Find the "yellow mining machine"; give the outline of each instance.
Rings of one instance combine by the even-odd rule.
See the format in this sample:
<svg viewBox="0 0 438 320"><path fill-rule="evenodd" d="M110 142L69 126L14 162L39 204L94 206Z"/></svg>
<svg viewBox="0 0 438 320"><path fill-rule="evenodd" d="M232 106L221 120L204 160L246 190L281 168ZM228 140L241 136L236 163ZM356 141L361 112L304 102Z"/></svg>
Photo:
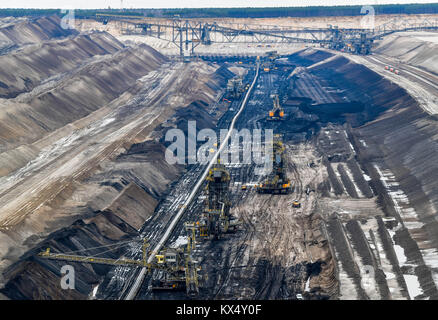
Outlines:
<svg viewBox="0 0 438 320"><path fill-rule="evenodd" d="M219 158L218 161L210 170L206 178L207 184L206 188L207 194L205 202L205 208L200 220L195 225L198 230L201 237L207 237L211 239L219 239L223 234L236 229L239 224L238 220L232 217L230 213L229 187L230 183L230 174L224 165L220 163Z"/></svg>
<svg viewBox="0 0 438 320"><path fill-rule="evenodd" d="M276 93L274 96L273 94L273 109L269 111L269 113L267 119L269 121L274 121L285 120L285 118L284 109L280 106L279 97Z"/></svg>
<svg viewBox="0 0 438 320"><path fill-rule="evenodd" d="M187 248L165 248L156 254L153 261L150 264L147 260L148 254L148 244L145 238L142 247L142 259L140 260L122 258L118 259L103 258L96 256L85 256L69 254L55 253L51 253L49 248L38 254L39 257L47 259L86 263L111 265L115 266L142 267L148 268L148 272L154 270L158 270L158 279L153 279L152 290L180 290L186 288L187 295L192 296L196 296L199 292L199 283L200 277L197 272L200 270L192 258L191 251L194 246L195 239L191 235L188 239ZM88 249L108 248L115 245L97 247Z"/></svg>
<svg viewBox="0 0 438 320"><path fill-rule="evenodd" d="M294 200L292 203L292 207L295 208L301 208L301 204L298 200Z"/></svg>
<svg viewBox="0 0 438 320"><path fill-rule="evenodd" d="M172 290L185 288L188 296L194 297L199 294L199 283L201 276L197 273L201 268L197 266L197 262L193 259L192 252L195 247L195 234L188 236L186 248L166 248L162 250L155 256L156 260L150 269L158 269L158 275L152 280L152 290Z"/></svg>
<svg viewBox="0 0 438 320"><path fill-rule="evenodd" d="M257 186L258 193L286 194L292 191L291 182L287 177L286 172L286 158L284 153L285 149L280 136L276 135L274 138L273 146L272 161L272 172L265 181L261 184Z"/></svg>
<svg viewBox="0 0 438 320"><path fill-rule="evenodd" d="M279 59L279 55L277 51L270 51L266 52L266 54L267 58L271 61L275 61L278 57Z"/></svg>
<svg viewBox="0 0 438 320"><path fill-rule="evenodd" d="M270 52L266 52L266 58L264 58L264 63L263 61L262 67L265 72L269 72L274 69L278 69L275 66L275 61L279 56L277 52L278 51L268 51Z"/></svg>

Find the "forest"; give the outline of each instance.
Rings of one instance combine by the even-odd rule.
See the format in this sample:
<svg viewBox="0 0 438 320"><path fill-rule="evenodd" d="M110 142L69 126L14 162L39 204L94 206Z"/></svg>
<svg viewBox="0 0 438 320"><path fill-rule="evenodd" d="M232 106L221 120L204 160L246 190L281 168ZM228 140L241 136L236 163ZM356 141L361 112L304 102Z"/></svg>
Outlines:
<svg viewBox="0 0 438 320"><path fill-rule="evenodd" d="M81 9L75 10L75 16L79 18L87 18L94 17L98 13L126 15L152 17L170 17L193 18L229 17L234 18L264 18L287 17L308 17L331 16L355 16L363 14L361 11L362 6L310 6L306 7L277 7L255 8L194 8L172 9L105 9L85 10ZM438 2L431 4L402 4L380 5L374 5L375 14L438 14ZM15 17L28 16L35 17L51 15L57 15L62 16L65 14L58 9L26 9L12 8L10 9L0 9L0 17L4 17L11 16Z"/></svg>

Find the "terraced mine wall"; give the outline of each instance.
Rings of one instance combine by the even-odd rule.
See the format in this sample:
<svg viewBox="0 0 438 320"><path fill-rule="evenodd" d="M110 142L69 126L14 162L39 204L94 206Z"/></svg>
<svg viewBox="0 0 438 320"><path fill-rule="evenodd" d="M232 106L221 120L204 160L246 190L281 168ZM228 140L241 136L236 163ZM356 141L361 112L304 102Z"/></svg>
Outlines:
<svg viewBox="0 0 438 320"><path fill-rule="evenodd" d="M40 84L47 81L52 76L70 71L84 64L84 60L89 59L95 56L102 56L115 53L125 46L107 33L92 33L87 35L82 35L70 38L46 41L42 43L32 44L10 54L1 56L0 60L3 66L0 75L2 79L0 95L1 98L13 98L22 93L31 91Z"/></svg>
<svg viewBox="0 0 438 320"><path fill-rule="evenodd" d="M167 59L146 46L141 46L134 48L126 48L109 34L104 33L76 37L72 39L46 43L36 48L29 48L29 52L20 51L19 53L1 57L1 61L12 68L3 70L0 77L7 86L2 92L4 98L15 96L17 92L23 93L19 97L7 100L0 113L0 139L2 147L1 174L5 175L18 168L35 156L38 146L32 143L69 123L84 117L113 100L133 85L136 80L150 71L155 69ZM20 60L25 57L29 61L26 68L17 67ZM13 71L17 69L22 70L27 77L22 83L23 76ZM50 81L53 74L57 74L56 87ZM84 65L87 58L89 63Z"/></svg>
<svg viewBox="0 0 438 320"><path fill-rule="evenodd" d="M425 219L428 215L432 218L438 213L435 207L438 202L438 164L433 159L437 159L438 153L436 146L437 122L438 118L427 113L419 107L415 100L395 84L383 79L373 72L364 67L350 62L344 58L337 58L336 60L315 68L315 72L320 75L331 79L339 86L348 87L350 96L362 101L366 105L367 115L364 125L353 127L350 132L356 135L356 142L355 147L359 152L358 156L363 162L382 161L393 170L395 175L414 206L417 212L424 212ZM359 142L359 138L366 140L367 148ZM438 244L435 237L434 243Z"/></svg>
<svg viewBox="0 0 438 320"><path fill-rule="evenodd" d="M416 101L403 89L366 68L356 64L343 57L337 57L312 68L312 74L329 81L332 87L345 88L348 99L352 101L360 101L365 109L357 116L345 116L350 125L347 130L355 152L355 158L369 177L371 186L375 194L379 195L378 202L387 217L394 217L398 223L396 228L390 229L395 244L403 249L406 261L399 261L403 274L413 275L417 277L424 297L437 298L438 294L434 280L435 274L434 252L438 246L438 223L436 219L438 212L438 161L437 136L438 128L436 115L430 115L422 109ZM414 263L412 268L406 267L410 263Z"/></svg>
<svg viewBox="0 0 438 320"><path fill-rule="evenodd" d="M68 226L50 234L48 238L23 256L3 274L4 278L9 280L1 291L7 297L13 299L86 299L101 280L112 269L108 266L75 264L75 271L80 281L76 285L76 291L60 290L60 270L65 263L41 259L34 256L48 246L54 251L65 253L119 243L137 237L144 222L153 216L156 205L169 189L171 182L176 181L183 171L183 167L169 165L164 158L165 150L163 139L167 127L157 126L152 134L157 139L133 144L124 153L120 154L108 168L88 177L84 184L95 185L99 190L97 197L80 208L79 213L81 217ZM197 114L205 127L214 128L216 119L204 111L211 101L200 100L178 110L168 125L186 124L188 119L193 119L189 112ZM134 248L125 247L109 252L100 256L110 258L118 258ZM217 73L209 84L214 91L225 85L226 80ZM86 251L87 256L103 251L96 249ZM96 210L109 201L111 202L106 209ZM70 195L65 192L64 196L68 199Z"/></svg>
<svg viewBox="0 0 438 320"><path fill-rule="evenodd" d="M438 75L438 59L436 52L438 49L438 45L435 39L435 34L424 32L422 33L418 33L413 35L409 33L397 33L389 36L380 42L375 50L375 52L392 58L392 62L396 59L409 64L432 72Z"/></svg>
<svg viewBox="0 0 438 320"><path fill-rule="evenodd" d="M13 68L1 76L2 107L0 111L1 185L9 178L26 178L31 163L48 147L56 146L47 154L55 154L70 144L78 148L90 140L90 147L84 151L84 170L78 173L68 173L47 189L54 195L17 224L2 226L0 238L2 297L16 299L69 299L94 297L96 286L106 287L111 267L75 264L77 276L76 290L59 290L62 263L38 258L34 255L49 246L53 251L68 253L89 248L88 254L99 253L90 248L119 243L136 238L145 222L154 217L156 207L186 169L180 166L171 166L164 161L164 134L169 127L184 127L188 120L196 118L199 129L216 126L224 111L215 103L231 74L227 69L203 62L196 62L185 65L174 63L144 44L127 47L106 33L77 34L69 34L65 39L43 40L36 44L27 44L20 50L7 52L0 59L15 64L27 59L28 80L12 73ZM322 282L324 297L335 298L343 294L344 274L349 276L358 298L408 297L405 274L417 276L425 297L437 298L437 291L433 279L434 271L423 250L437 248L436 230L437 176L436 118L425 113L403 89L362 66L321 50L305 50L292 55L290 59L302 70L291 75L290 98L285 104L286 112L294 111L294 120L283 125L300 141L318 136L318 147L323 156L328 178L317 188L327 198L331 197L342 202L359 201L367 203L367 212L351 215L320 207L322 217L315 220L315 237L327 252L324 261L313 264L298 264L285 275L297 288L290 288L293 293L313 273L311 282ZM400 205L386 182L392 178L410 201L415 216ZM361 287L366 276L361 270L364 264L371 265L376 271L374 291ZM120 249L105 253L102 257L117 258L138 251L140 245L131 244ZM381 273L386 258L394 278L385 280ZM383 246L384 257L368 243L370 239ZM111 290L122 292L127 283L111 283ZM407 261L401 263L398 259L399 247L403 248ZM397 282L398 292L388 293L391 280ZM266 290L260 290L260 297L275 298ZM396 218L393 229L383 218ZM92 158L102 144L104 148L98 159ZM379 209L370 205L378 194ZM261 277L262 286L269 286L269 279ZM54 59L54 70L46 67ZM324 238L329 239L330 253ZM341 93L328 94L327 89Z"/></svg>
<svg viewBox="0 0 438 320"><path fill-rule="evenodd" d="M4 18L0 19L0 54L5 54L15 49L27 44L40 43L43 41L52 39L65 37L79 34L76 30L61 28L61 19L55 15L53 16L30 19L24 19L18 20L11 18Z"/></svg>
<svg viewBox="0 0 438 320"><path fill-rule="evenodd" d="M60 262L36 258L36 254L49 247L55 252L61 252L65 253L119 243L137 237L145 221L151 218L158 203L168 190L170 183L177 180L184 169L180 166L169 166L164 158L165 146L160 142L166 129L158 126L152 135L159 137L158 141L150 141L133 144L126 152L119 155L109 169L91 176L87 179L86 184L97 184L100 191L98 196L80 209L80 217L69 226L50 234L48 238L23 256L3 274L4 278L9 280L1 292L9 298L14 299L85 299L89 296L93 289L112 268L109 266L75 264L75 272L80 280L76 285L76 290L60 290L59 285L61 276L60 271L65 262ZM175 114L175 122L183 122L185 110L201 109L198 113L204 113L200 107L205 107L206 102L199 102L184 108ZM115 259L125 254L129 250L133 249L125 246L121 249L111 251L100 256ZM205 122L206 127L214 128L213 118L206 117ZM111 199L115 198L106 209L95 210ZM94 255L103 251L96 249L86 251L86 255ZM68 198L68 194L63 195Z"/></svg>
<svg viewBox="0 0 438 320"><path fill-rule="evenodd" d="M40 39L33 44L17 45L21 48L5 53L0 60L12 66L2 70L0 77L2 101L0 112L0 158L2 170L0 174L2 223L0 223L0 297L14 299L84 299L92 297L94 288L112 267L75 264L75 272L79 275L75 290L60 290L61 268L65 263L37 258L36 254L48 246L56 252L80 252L87 255L98 254L97 249L81 250L116 244L137 238L145 221L151 218L158 203L184 170L182 166L166 164L165 158L164 134L169 127L176 127L192 119L195 114L203 127L213 128L225 110L215 104L232 73L225 68L201 62L186 64L172 62L146 45L126 46L104 31L77 35L75 31L59 39ZM6 224L5 207L9 202L3 201L22 188L29 205L22 207L26 212L11 224ZM117 258L137 248L135 243L106 253L102 257ZM35 194L24 189L31 185L29 181L36 181ZM23 74L13 72L24 61ZM46 187L39 196L35 197L43 183ZM42 175L41 179L32 177Z"/></svg>

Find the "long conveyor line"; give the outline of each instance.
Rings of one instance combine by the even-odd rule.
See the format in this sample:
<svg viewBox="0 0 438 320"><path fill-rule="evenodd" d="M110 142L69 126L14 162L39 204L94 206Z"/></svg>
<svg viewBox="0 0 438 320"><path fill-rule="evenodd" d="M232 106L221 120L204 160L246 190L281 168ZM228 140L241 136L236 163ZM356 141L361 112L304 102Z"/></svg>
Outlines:
<svg viewBox="0 0 438 320"><path fill-rule="evenodd" d="M182 207L177 213L169 225L160 241L153 249L151 254L148 259L148 264L154 259L155 253L160 251L164 244L168 239L171 233L186 210L186 209L192 201L203 183L212 165L215 164L219 155L225 146L231 136L232 131L238 118L243 111L246 105L250 95L257 80L259 73L260 64L257 60L256 73L251 85L247 92L239 110L233 119L230 125L227 136L226 135L225 140L221 145L207 166L205 170ZM131 300L135 299L147 272L147 268L143 267L134 282L124 300Z"/></svg>

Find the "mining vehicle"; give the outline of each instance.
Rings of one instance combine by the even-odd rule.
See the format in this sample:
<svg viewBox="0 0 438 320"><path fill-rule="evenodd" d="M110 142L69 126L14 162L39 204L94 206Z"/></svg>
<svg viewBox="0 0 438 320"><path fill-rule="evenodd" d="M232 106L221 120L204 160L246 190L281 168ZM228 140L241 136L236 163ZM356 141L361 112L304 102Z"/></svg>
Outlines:
<svg viewBox="0 0 438 320"><path fill-rule="evenodd" d="M162 268L162 270L159 270L153 277L151 290L183 290L185 287L185 276L186 274L184 266L185 264L185 249L180 249L168 248L160 251L155 257L154 263Z"/></svg>
<svg viewBox="0 0 438 320"><path fill-rule="evenodd" d="M152 290L186 290L187 296L196 297L199 293L199 283L202 278L198 273L201 268L197 266L197 262L193 258L192 254L196 244L196 235L194 231L187 237L187 244L185 247L177 248L165 248L156 255L152 268L154 269L163 270L158 272L158 276L155 276L152 282ZM159 275L163 273L164 277Z"/></svg>
<svg viewBox="0 0 438 320"><path fill-rule="evenodd" d="M200 220L197 224L199 231L200 237L207 237L211 239L218 239L225 233L235 230L240 223L240 220L234 218L230 213L229 186L230 182L230 174L224 165L220 163L219 158L218 161L210 170L206 178L207 184L206 188L207 194L205 202L205 208Z"/></svg>
<svg viewBox="0 0 438 320"><path fill-rule="evenodd" d="M280 106L279 97L277 94L274 94L273 97L273 109L269 111L267 119L269 121L276 121L285 120L285 118L284 109Z"/></svg>
<svg viewBox="0 0 438 320"><path fill-rule="evenodd" d="M243 81L242 78L238 77L234 77L234 78L228 80L227 85L227 97L230 99L239 99L244 91Z"/></svg>
<svg viewBox="0 0 438 320"><path fill-rule="evenodd" d="M272 172L264 182L257 186L257 192L260 193L285 194L291 192L292 188L290 179L287 178L286 171L286 158L284 153L285 149L280 137L281 136L275 135L273 144L272 163Z"/></svg>
<svg viewBox="0 0 438 320"><path fill-rule="evenodd" d="M397 69L395 67L386 65L385 68L385 70L392 72L397 75L401 72Z"/></svg>
<svg viewBox="0 0 438 320"><path fill-rule="evenodd" d="M269 60L270 59L272 61L273 61L279 57L278 52L276 51L270 51L266 52L266 54Z"/></svg>
<svg viewBox="0 0 438 320"><path fill-rule="evenodd" d="M152 290L186 290L186 294L191 297L196 297L199 293L199 283L202 278L198 273L200 269L197 264L192 255L193 250L196 244L195 231L187 237L188 242L185 248L167 248L161 251L155 256L156 260L156 264L164 266L164 277L155 277L152 282Z"/></svg>
<svg viewBox="0 0 438 320"><path fill-rule="evenodd" d="M191 235L188 239L188 243L186 248L165 248L159 251L154 257L153 261L149 263L147 249L149 245L145 239L142 246L142 259L140 260L122 258L118 259L102 258L97 255L93 256L86 256L57 253L51 253L49 248L37 255L41 258L84 263L101 264L117 266L139 267L143 267L147 268L149 272L156 270L155 276L152 280L152 290L185 290L188 296L196 296L199 290L199 282L201 278L198 272L200 269L192 257L192 250L195 245L195 239ZM104 249L112 246L111 250L118 249L112 245L98 247ZM95 246L94 250L99 249ZM86 251L87 249L81 250Z"/></svg>

